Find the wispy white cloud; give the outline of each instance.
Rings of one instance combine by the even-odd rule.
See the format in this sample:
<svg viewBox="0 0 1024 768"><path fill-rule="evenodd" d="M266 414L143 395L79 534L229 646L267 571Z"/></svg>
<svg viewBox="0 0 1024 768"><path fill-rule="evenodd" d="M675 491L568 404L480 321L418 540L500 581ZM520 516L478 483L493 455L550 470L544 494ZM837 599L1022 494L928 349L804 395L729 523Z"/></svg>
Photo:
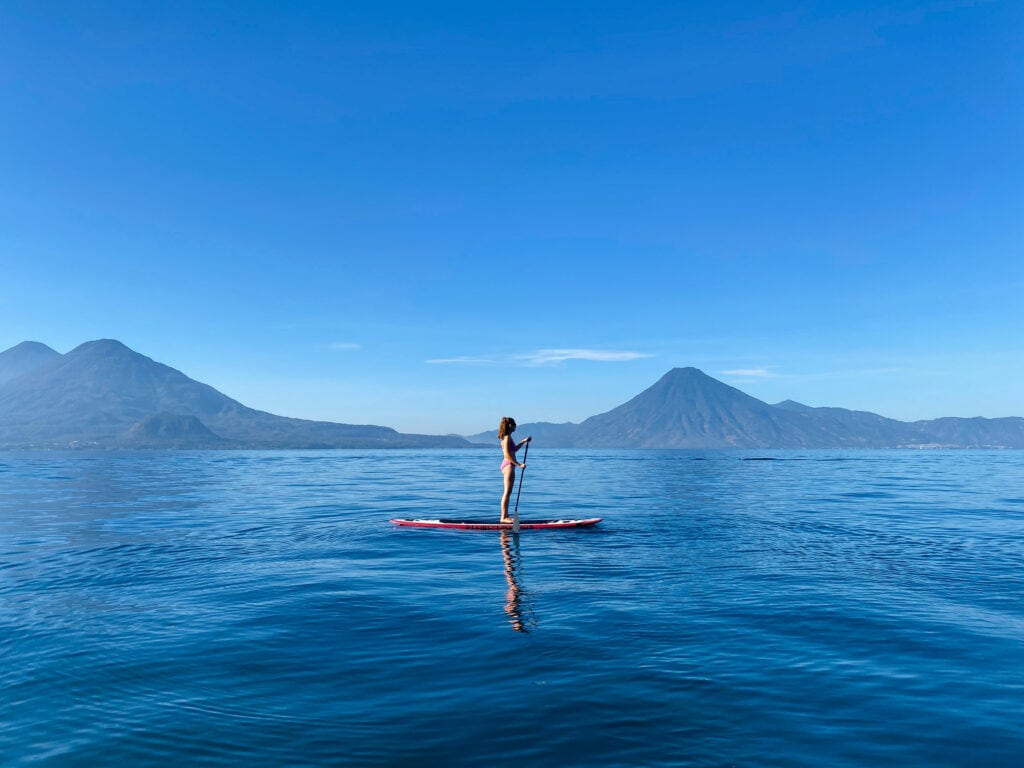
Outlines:
<svg viewBox="0 0 1024 768"><path fill-rule="evenodd" d="M747 378L775 378L780 375L768 368L752 368L750 369L734 369L721 371L721 374L729 376L737 376Z"/></svg>
<svg viewBox="0 0 1024 768"><path fill-rule="evenodd" d="M651 354L630 351L614 350L574 349L542 349L526 353L503 356L462 356L447 358L427 359L427 364L490 365L537 366L553 365L572 360L579 360L595 362L622 362L651 357Z"/></svg>
<svg viewBox="0 0 1024 768"><path fill-rule="evenodd" d="M516 358L523 361L528 365L537 366L553 364L571 360L581 360L597 362L617 362L628 361L650 357L649 354L628 351L581 349L542 349L533 352L516 356Z"/></svg>
<svg viewBox="0 0 1024 768"><path fill-rule="evenodd" d="M356 343L348 342L334 342L329 345L329 349L336 351L351 351L361 349L361 345Z"/></svg>
<svg viewBox="0 0 1024 768"><path fill-rule="evenodd" d="M435 358L426 360L426 364L442 364L465 365L492 365L499 364L501 361L495 358L491 358L478 356L460 356L448 358Z"/></svg>

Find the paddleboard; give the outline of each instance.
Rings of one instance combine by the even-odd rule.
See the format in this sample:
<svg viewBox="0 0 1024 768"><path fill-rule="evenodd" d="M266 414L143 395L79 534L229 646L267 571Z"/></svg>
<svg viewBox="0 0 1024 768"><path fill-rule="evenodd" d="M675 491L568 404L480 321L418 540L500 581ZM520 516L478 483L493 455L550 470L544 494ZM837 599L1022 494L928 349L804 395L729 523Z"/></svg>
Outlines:
<svg viewBox="0 0 1024 768"><path fill-rule="evenodd" d="M513 530L513 523L502 523L491 520L472 520L448 518L440 519L393 519L389 521L400 526L443 529L466 530ZM603 518L588 518L586 519L551 520L520 519L519 524L520 530L554 529L590 526L600 522Z"/></svg>

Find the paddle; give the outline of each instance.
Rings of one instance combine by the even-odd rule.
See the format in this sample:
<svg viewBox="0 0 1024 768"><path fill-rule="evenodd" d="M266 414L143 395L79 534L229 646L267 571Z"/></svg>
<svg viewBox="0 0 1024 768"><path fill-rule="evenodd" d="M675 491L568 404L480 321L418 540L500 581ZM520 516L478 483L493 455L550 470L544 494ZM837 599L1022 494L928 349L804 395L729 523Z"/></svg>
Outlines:
<svg viewBox="0 0 1024 768"><path fill-rule="evenodd" d="M529 442L527 442L524 452L523 465L524 465L520 474L520 478L515 505L513 519L513 532L518 533L520 529L518 514L518 505L525 473L525 467L527 456L528 456Z"/></svg>

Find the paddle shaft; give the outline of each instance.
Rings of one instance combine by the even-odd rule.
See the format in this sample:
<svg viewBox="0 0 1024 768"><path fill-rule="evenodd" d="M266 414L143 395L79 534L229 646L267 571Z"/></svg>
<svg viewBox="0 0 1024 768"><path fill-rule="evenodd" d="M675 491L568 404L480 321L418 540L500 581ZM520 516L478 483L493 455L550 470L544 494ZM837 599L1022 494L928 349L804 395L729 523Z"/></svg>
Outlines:
<svg viewBox="0 0 1024 768"><path fill-rule="evenodd" d="M523 462L524 466L521 471L514 510L513 521L513 530L517 533L519 529L518 506L519 500L521 493L525 471L525 467L529 446L529 442L527 442L524 451L524 457Z"/></svg>

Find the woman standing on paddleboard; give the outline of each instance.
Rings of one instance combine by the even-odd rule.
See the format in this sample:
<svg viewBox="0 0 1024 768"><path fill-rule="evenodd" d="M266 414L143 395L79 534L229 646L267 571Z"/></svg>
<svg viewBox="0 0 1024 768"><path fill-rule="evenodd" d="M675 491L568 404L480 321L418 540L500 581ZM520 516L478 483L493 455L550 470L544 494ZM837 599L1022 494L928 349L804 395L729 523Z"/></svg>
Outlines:
<svg viewBox="0 0 1024 768"><path fill-rule="evenodd" d="M500 422L498 433L498 437L501 442L503 453L503 460L500 468L504 478L504 489L501 501L501 522L513 522L508 514L508 509L510 497L515 484L515 467L525 467L525 463L519 464L516 460L515 455L518 448L532 440L531 436L526 437L518 446L512 437L517 425L514 419L510 417L503 417Z"/></svg>

